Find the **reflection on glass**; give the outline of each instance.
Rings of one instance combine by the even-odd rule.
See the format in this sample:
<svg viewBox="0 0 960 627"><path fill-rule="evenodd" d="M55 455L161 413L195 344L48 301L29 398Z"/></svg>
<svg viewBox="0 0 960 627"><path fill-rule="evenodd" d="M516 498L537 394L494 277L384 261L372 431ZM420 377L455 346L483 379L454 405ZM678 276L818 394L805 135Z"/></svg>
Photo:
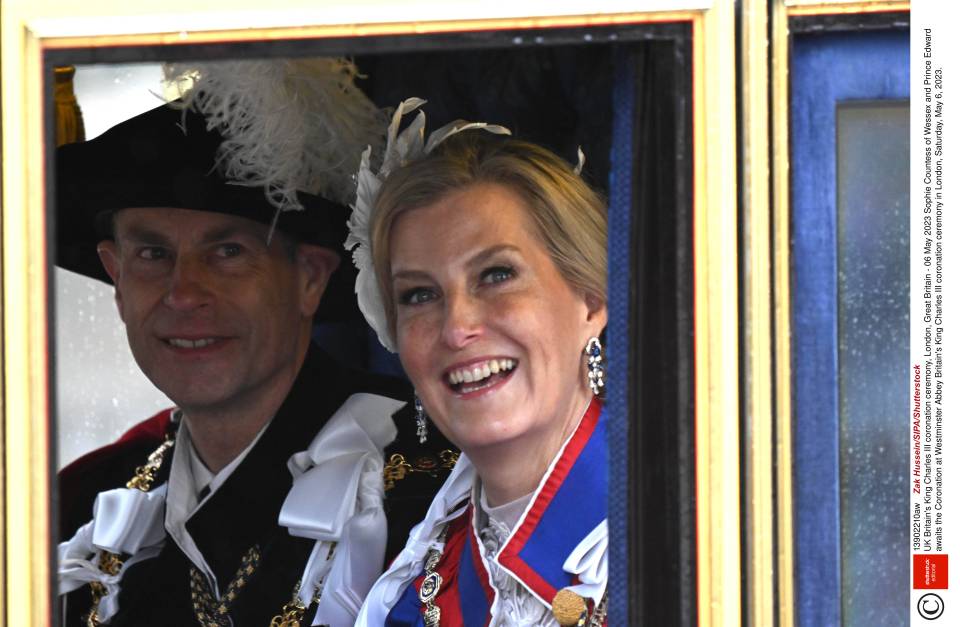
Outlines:
<svg viewBox="0 0 960 627"><path fill-rule="evenodd" d="M135 363L128 347L125 333L114 304L112 286L57 267L54 273L54 288L56 292L56 337L57 461L60 469L85 453L116 440L126 429L172 403L149 382ZM157 106L162 102L162 70L159 63L147 64L78 66L74 81L74 90L83 116L87 139L92 139L117 123Z"/></svg>
<svg viewBox="0 0 960 627"><path fill-rule="evenodd" d="M909 601L907 448L903 439L903 417L908 415L908 397L905 391L909 340L908 156L908 103L888 102L841 103L837 110L838 302L842 607L843 625L872 627L908 624Z"/></svg>

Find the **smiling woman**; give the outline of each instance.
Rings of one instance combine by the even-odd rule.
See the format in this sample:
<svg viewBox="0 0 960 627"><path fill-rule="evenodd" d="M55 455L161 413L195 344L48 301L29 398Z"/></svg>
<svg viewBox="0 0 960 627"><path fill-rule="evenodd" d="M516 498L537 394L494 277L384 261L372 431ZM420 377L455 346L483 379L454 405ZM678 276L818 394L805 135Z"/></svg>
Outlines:
<svg viewBox="0 0 960 627"><path fill-rule="evenodd" d="M488 616L491 624L568 625L587 618L601 625L607 612L607 476L594 470L607 464L606 414L591 382L602 377L602 365L591 349L606 326L606 209L579 176L580 169L536 145L478 130L467 130L477 124L458 124L431 134L422 152L408 131L398 134L400 114L411 109L404 104L395 117L387 137L396 138L397 153L387 153L375 198L361 192L355 214L371 213L368 234L355 221L353 239L371 244L380 295L367 293L365 312L373 327L386 330L433 423L464 452L421 526L411 534L407 553L395 562L372 591L359 620L364 624L417 624L422 606L429 625L469 622ZM589 512L570 520L565 509L577 501L594 503ZM481 582L493 581L493 589L465 584L473 570ZM371 269L360 263L359 286ZM434 587L426 586L434 573L443 573ZM426 579L419 586L412 580L422 571ZM422 129L422 114L410 128ZM449 599L461 597L460 610Z"/></svg>
<svg viewBox="0 0 960 627"><path fill-rule="evenodd" d="M405 369L411 377L429 415L445 435L460 446L478 466L483 459L500 480L490 476L484 485L492 505L499 505L533 492L550 460L575 427L590 398L583 353L589 338L599 336L606 323L606 302L592 295L592 305L565 280L546 250L523 202L507 188L494 184L479 184L446 194L432 204L400 214L393 224L390 251L393 290L397 304L397 347ZM505 372L494 372L490 365L504 361ZM437 246L422 247L423 240L439 242ZM465 381L451 384L451 376ZM605 241L596 244L602 252Z"/></svg>

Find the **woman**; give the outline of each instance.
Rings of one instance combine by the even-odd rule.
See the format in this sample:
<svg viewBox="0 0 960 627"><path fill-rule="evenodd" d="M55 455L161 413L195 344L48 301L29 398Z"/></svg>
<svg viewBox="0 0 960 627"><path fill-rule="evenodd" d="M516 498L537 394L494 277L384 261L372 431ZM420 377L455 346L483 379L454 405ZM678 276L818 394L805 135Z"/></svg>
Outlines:
<svg viewBox="0 0 960 627"><path fill-rule="evenodd" d="M604 621L607 565L605 420L598 395L603 379L598 338L606 323L606 215L604 205L571 165L539 146L469 128L483 125L451 126L438 131L422 144L423 113L403 134L397 135L400 116L421 104L409 100L399 108L389 134L387 157L378 177L364 167L348 245L362 244L354 253L360 269L358 292L363 310L388 348L395 348L418 393L418 407L463 453L422 523L412 531L407 546L373 588L357 621L363 625L500 625L600 624Z"/></svg>

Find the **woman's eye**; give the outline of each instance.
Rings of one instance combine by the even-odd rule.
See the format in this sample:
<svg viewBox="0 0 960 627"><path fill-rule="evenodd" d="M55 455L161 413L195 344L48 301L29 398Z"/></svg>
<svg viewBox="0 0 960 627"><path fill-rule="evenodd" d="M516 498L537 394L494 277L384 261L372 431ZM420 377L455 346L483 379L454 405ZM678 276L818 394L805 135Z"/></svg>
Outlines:
<svg viewBox="0 0 960 627"><path fill-rule="evenodd" d="M414 288L403 292L402 292L399 299L400 304L405 305L420 305L434 300L435 296L434 292L432 290L425 288Z"/></svg>
<svg viewBox="0 0 960 627"><path fill-rule="evenodd" d="M150 261L155 261L164 259L168 257L167 251L165 248L157 246L146 246L141 248L137 252L137 256L138 258Z"/></svg>
<svg viewBox="0 0 960 627"><path fill-rule="evenodd" d="M481 283L490 284L500 283L509 280L515 276L515 272L513 268L508 266L499 266L485 269L481 275Z"/></svg>

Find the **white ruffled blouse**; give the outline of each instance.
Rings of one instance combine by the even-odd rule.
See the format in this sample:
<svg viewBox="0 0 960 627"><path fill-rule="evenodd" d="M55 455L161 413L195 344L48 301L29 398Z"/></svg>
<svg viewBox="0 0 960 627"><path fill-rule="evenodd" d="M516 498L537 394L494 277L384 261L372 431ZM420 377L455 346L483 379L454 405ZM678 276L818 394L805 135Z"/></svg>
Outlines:
<svg viewBox="0 0 960 627"><path fill-rule="evenodd" d="M545 607L536 597L494 559L513 532L533 494L529 494L509 503L496 507L489 506L483 488L478 484L474 491L473 502L480 504L475 509L474 525L482 546L481 556L490 575L490 583L496 592L497 604L492 608L491 627L523 627L556 624L549 608Z"/></svg>

